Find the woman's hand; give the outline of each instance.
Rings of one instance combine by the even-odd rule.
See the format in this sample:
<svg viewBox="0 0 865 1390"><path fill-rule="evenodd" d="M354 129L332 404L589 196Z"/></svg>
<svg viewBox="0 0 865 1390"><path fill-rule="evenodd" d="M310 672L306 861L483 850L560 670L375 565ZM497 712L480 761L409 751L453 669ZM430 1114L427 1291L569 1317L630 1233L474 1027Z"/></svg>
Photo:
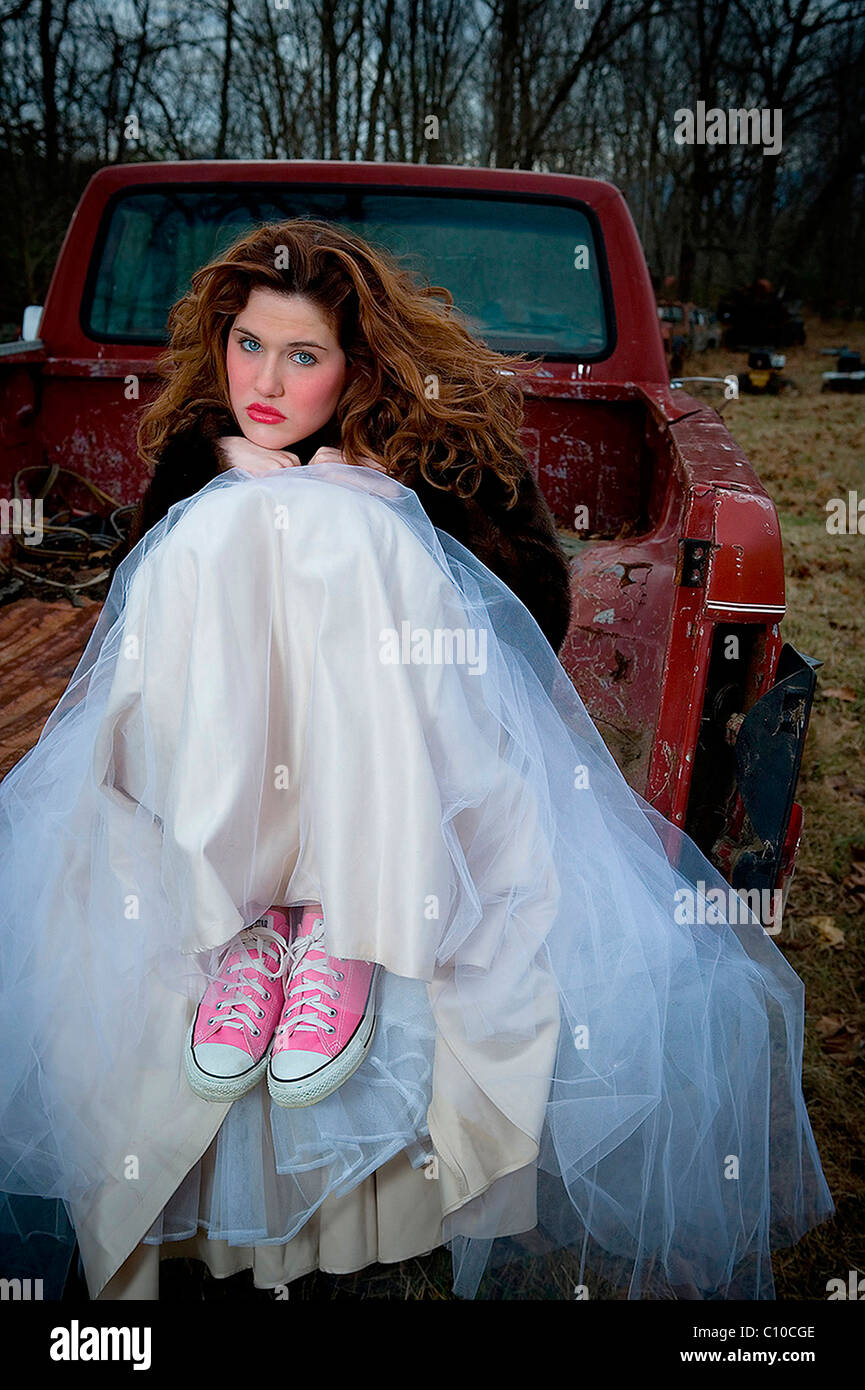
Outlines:
<svg viewBox="0 0 865 1390"><path fill-rule="evenodd" d="M217 450L221 472L236 466L255 475L261 475L288 468L301 466L298 456L285 450L272 450L254 443L243 436L224 436L217 440Z"/></svg>
<svg viewBox="0 0 865 1390"><path fill-rule="evenodd" d="M334 447L320 447L310 460L310 465L317 463L337 463L346 464L347 461L342 450ZM361 462L361 466L368 467L386 474L387 470L383 465L365 455Z"/></svg>
<svg viewBox="0 0 865 1390"><path fill-rule="evenodd" d="M388 481L374 484L371 478L365 478L362 472L353 472L351 486L376 495L395 497L404 489L396 480L389 477L387 470L384 466L371 458L366 456L362 458L360 467L365 471L382 473ZM347 461L341 449L330 447L319 448L310 460L310 464L323 463L336 463L345 465Z"/></svg>

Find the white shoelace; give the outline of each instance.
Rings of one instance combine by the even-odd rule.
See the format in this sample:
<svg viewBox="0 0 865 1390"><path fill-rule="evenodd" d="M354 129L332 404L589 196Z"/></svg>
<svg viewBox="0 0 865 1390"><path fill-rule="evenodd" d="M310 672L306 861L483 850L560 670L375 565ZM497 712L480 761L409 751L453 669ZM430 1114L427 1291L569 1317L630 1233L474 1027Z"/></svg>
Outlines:
<svg viewBox="0 0 865 1390"><path fill-rule="evenodd" d="M283 976L289 957L289 948L284 938L272 928L267 926L263 917L240 932L236 942L230 945L228 955L240 949L242 954L240 959L226 969L226 975L250 968L274 981ZM255 1005L255 1001L244 994L245 989L251 988L264 998L269 998L270 994L258 980L243 975L235 985L224 984L223 991L232 996L231 1000L220 1001L216 1006L219 1015L210 1018L207 1023L236 1028L249 1028L256 1037L262 1031L255 1025L249 1013L240 1011L237 1006L242 1003L260 1018L264 1018L264 1011ZM277 970L271 971L266 965L264 955L266 947L271 948L277 959ZM254 949L259 950L259 959L254 961L249 953ZM229 1004L228 1011L222 1012Z"/></svg>
<svg viewBox="0 0 865 1390"><path fill-rule="evenodd" d="M338 999L340 992L334 989L324 981L308 980L301 972L296 983L286 994L286 1002L293 995L319 991L310 997L286 1005L281 1022L276 1031L278 1035L289 1029L309 1031L322 1030L329 1033L336 1032L335 1028L327 1022L325 1016L335 1017L336 1011L324 1002L322 994ZM329 965L324 946L323 919L318 917L310 934L296 939L289 948L290 965L287 974L289 979L293 979L301 961L309 950L314 949L325 952L325 959L319 962L309 961L308 969L341 980L345 978L344 973ZM294 1009L310 1010L291 1019L290 1015Z"/></svg>

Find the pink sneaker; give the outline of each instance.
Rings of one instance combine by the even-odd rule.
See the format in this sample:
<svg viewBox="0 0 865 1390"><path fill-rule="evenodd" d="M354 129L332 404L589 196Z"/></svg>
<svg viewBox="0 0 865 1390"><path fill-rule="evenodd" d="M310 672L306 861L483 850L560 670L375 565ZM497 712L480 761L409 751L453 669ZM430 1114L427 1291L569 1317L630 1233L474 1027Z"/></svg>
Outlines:
<svg viewBox="0 0 865 1390"><path fill-rule="evenodd" d="M285 990L285 1004L274 1040L267 1072L269 1093L280 1106L298 1108L316 1103L335 1091L362 1063L369 1050L375 1030L375 993L381 966L375 963L341 959L327 955L324 948L324 921L320 904L303 907L301 921L290 947L290 963Z"/></svg>
<svg viewBox="0 0 865 1390"><path fill-rule="evenodd" d="M256 1085L266 1070L270 1043L284 1002L284 979L289 957L290 925L287 911L272 907L265 915L236 935L228 946L220 964L219 980L209 983L189 1028L184 1054L186 1076L193 1091L204 1099L225 1102L237 1099Z"/></svg>

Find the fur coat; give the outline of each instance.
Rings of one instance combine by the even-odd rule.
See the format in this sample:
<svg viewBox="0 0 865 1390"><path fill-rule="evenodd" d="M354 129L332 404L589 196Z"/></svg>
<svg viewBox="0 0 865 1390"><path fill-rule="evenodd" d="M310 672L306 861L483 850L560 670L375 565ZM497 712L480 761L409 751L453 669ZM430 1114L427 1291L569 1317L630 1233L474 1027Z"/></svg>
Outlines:
<svg viewBox="0 0 865 1390"><path fill-rule="evenodd" d="M468 499L432 487L418 470L399 479L414 490L431 522L463 544L519 597L535 618L553 649L558 652L568 631L571 610L569 561L559 542L552 514L527 464L519 485L519 499L510 510L504 506L508 494L495 473L486 469L476 495ZM217 441L220 436L242 434L237 424L230 415L211 414L169 439L133 517L128 543L115 558L111 571L146 532L164 516L172 504L197 492L225 465ZM290 448L306 464L319 447L339 445L332 420L323 429Z"/></svg>

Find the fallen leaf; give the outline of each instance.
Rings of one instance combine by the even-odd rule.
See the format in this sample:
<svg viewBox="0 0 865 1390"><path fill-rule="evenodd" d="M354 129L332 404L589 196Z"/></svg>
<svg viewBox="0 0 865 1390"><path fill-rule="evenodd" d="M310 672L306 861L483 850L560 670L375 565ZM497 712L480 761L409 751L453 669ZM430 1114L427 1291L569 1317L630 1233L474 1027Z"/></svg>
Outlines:
<svg viewBox="0 0 865 1390"><path fill-rule="evenodd" d="M851 784L847 773L843 771L826 778L826 787L835 794L842 794L858 800L865 800L865 786Z"/></svg>
<svg viewBox="0 0 865 1390"><path fill-rule="evenodd" d="M835 886L835 880L827 873L823 870L810 866L797 864L796 869L797 875L816 879L821 882Z"/></svg>
<svg viewBox="0 0 865 1390"><path fill-rule="evenodd" d="M839 1032L845 1025L844 1019L836 1016L821 1016L817 1021L815 1025L817 1032L821 1034L825 1039Z"/></svg>
<svg viewBox="0 0 865 1390"><path fill-rule="evenodd" d="M835 918L831 916L813 916L805 919L809 924L815 926L820 934L824 939L824 944L840 950L843 946L845 939L844 931L835 926Z"/></svg>
<svg viewBox="0 0 865 1390"><path fill-rule="evenodd" d="M863 1021L858 1018L823 1016L816 1022L816 1028L822 1037L822 1050L831 1055L845 1065L854 1064L865 1055L865 1036L863 1036Z"/></svg>
<svg viewBox="0 0 865 1390"><path fill-rule="evenodd" d="M840 687L822 688L822 693L824 697L831 698L836 698L845 701L854 701L857 697L857 693L855 689L848 686Z"/></svg>
<svg viewBox="0 0 865 1390"><path fill-rule="evenodd" d="M860 1038L852 1038L842 1046L829 1045L824 1047L826 1051L844 1065L853 1065L865 1056L865 1041Z"/></svg>
<svg viewBox="0 0 865 1390"><path fill-rule="evenodd" d="M842 887L854 900L859 908L865 908L865 846L854 843L851 847L851 869L842 881Z"/></svg>
<svg viewBox="0 0 865 1390"><path fill-rule="evenodd" d="M851 873L842 880L842 887L846 888L848 892L854 893L859 892L865 892L865 865L857 864L852 867Z"/></svg>

